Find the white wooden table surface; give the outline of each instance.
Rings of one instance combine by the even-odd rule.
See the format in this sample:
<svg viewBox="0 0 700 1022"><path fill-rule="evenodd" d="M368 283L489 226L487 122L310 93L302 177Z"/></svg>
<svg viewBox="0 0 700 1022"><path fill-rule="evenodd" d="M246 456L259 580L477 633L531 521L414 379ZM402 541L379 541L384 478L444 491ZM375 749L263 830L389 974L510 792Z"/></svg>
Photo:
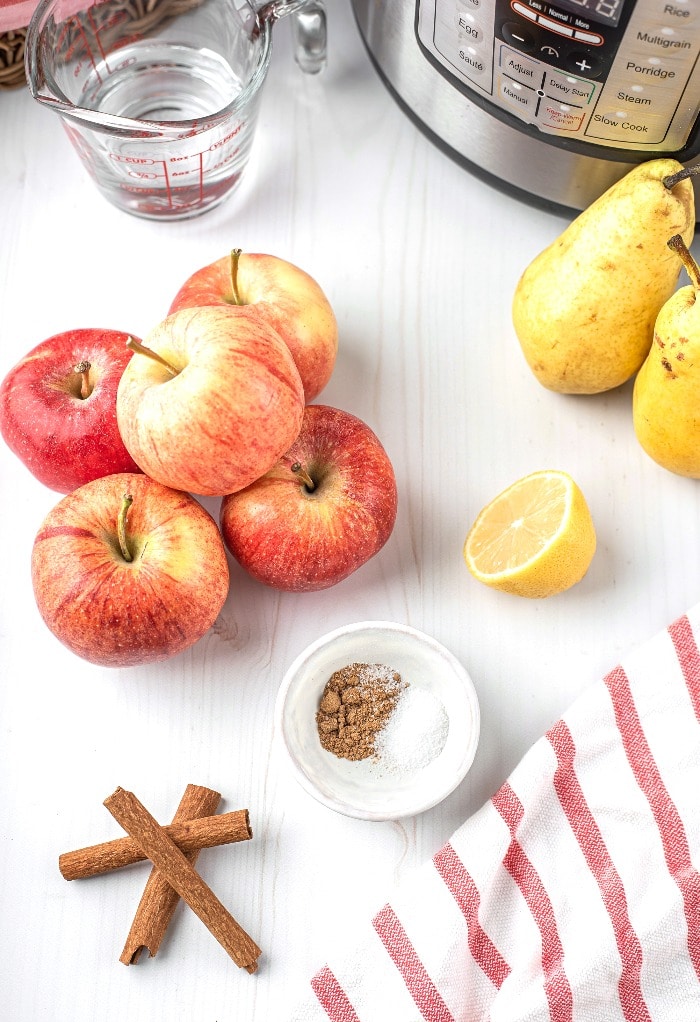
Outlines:
<svg viewBox="0 0 700 1022"><path fill-rule="evenodd" d="M281 1022L333 944L380 908L395 883L434 853L460 823L494 793L524 753L583 689L616 664L620 656L684 612L700 595L700 484L672 476L651 462L635 441L631 418L631 385L589 399L558 396L541 389L524 362L510 323L510 302L518 276L530 259L565 227L566 219L531 208L470 176L429 143L392 100L369 62L346 0L329 0L329 65L322 77L304 77L293 63L288 26L279 23L252 164L239 194L203 218L168 225L139 221L108 206L83 171L58 121L21 90L0 95L0 376L37 342L71 326L108 326L143 334L164 316L175 290L193 270L237 247L281 255L315 275L331 300L339 322L340 348L335 374L320 399L361 416L381 437L396 469L401 504L393 537L376 558L337 588L313 595L280 594L256 584L233 565L231 595L213 630L190 651L161 665L127 670L101 669L75 658L45 629L34 604L28 567L34 533L59 496L41 486L4 446L0 446L2 564L0 602L0 1016L10 1022L69 1022L184 1019L205 1022ZM472 674L480 700L483 732L472 771L447 801L415 819L367 824L335 815L301 791L284 765L272 724L276 692L287 666L310 641L338 625L365 619L391 619L425 630L452 649ZM208 882L265 951L256 976L237 969L198 920L181 905L157 957L126 969L118 960L148 870L146 865L89 881L66 883L57 870L58 853L119 834L102 801L119 785L129 788L164 822L190 780L223 792L222 809L250 808L253 841L202 853L198 865ZM472 580L462 561L461 546L474 515L501 489L530 470L555 467L568 470L586 493L598 530L598 552L583 583L550 601L531 602L491 592Z"/></svg>

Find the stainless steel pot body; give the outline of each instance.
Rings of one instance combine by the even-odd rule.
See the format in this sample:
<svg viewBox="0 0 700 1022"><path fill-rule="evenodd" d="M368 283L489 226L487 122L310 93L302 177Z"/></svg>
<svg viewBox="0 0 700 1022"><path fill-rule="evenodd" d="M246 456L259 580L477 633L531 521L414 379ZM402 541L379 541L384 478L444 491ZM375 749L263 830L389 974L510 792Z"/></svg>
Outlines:
<svg viewBox="0 0 700 1022"><path fill-rule="evenodd" d="M655 4L655 0L613 0L613 4L626 6L626 16L615 29L575 15L577 4L601 7L601 0L562 0L559 7L535 0L351 0L359 30L378 73L402 108L434 142L473 172L499 187L545 208L582 210L637 163L662 155L672 156L685 164L699 161L698 112L700 105L700 0L678 0L680 28L636 29L630 19L635 4ZM592 74L614 73L610 63L587 73L588 106L595 97L600 113L587 112L588 135L565 128L547 135L533 114L529 122L510 112L504 99L523 102L522 97L535 90L518 81L534 66L545 102L564 111L578 108L546 98L548 74L541 75L538 47L555 53L568 47L556 68L548 68L552 88L580 80L573 61L588 69L605 47L587 44L591 39L616 36L618 77L626 71L619 40L626 30L627 37L642 33L652 56L644 55L651 74L684 75L682 92L672 96L664 81L624 84L624 95L633 105L628 128L636 127L638 135L659 129L646 127L658 110L667 121L669 105L685 104L672 147L668 137L650 147L636 141L592 139L596 116L604 136L607 126L605 111L617 108L599 101L604 82L589 79ZM461 43L465 23L468 32L479 33L482 50L490 64L492 96L471 84L456 64L466 57L466 75L477 65L478 48ZM528 26L531 16L551 23L555 14L567 24L543 33L541 25ZM661 32L676 34L676 44L685 49L666 58L667 41ZM440 4L442 10L445 61L432 42L439 39ZM564 30L585 39L581 44L559 35ZM515 71L504 76L501 72L508 60ZM452 32L458 40L454 54L450 50ZM660 69L654 68L656 51L661 51ZM523 46L535 36L534 50ZM492 11L478 22L489 5ZM647 115L646 104L655 104Z"/></svg>

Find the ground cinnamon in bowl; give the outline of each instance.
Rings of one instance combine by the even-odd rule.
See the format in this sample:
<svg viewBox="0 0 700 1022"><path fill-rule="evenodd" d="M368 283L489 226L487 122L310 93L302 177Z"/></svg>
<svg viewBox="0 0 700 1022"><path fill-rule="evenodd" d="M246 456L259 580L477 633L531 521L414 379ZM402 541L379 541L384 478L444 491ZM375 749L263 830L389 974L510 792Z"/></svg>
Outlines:
<svg viewBox="0 0 700 1022"><path fill-rule="evenodd" d="M378 734L385 728L406 685L398 673L383 664L352 663L334 672L326 683L316 715L316 722L320 741L323 748L341 758L353 761L365 760L376 755L375 742Z"/></svg>

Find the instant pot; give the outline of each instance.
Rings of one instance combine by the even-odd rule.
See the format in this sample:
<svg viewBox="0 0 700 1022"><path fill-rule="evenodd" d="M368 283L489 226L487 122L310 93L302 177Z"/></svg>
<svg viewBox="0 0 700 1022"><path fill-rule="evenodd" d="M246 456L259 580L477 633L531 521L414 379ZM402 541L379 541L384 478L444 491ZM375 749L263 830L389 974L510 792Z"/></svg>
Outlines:
<svg viewBox="0 0 700 1022"><path fill-rule="evenodd" d="M583 209L637 163L668 155L687 165L700 161L700 0L390 0L351 0L357 24L373 63L397 102L431 139L469 169L499 187L546 208Z"/></svg>

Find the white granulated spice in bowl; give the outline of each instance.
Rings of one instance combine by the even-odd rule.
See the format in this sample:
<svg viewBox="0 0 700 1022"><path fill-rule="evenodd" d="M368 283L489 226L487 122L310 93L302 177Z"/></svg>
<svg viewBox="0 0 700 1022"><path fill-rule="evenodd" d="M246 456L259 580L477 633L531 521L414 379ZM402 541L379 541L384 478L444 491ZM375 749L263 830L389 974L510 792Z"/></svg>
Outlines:
<svg viewBox="0 0 700 1022"><path fill-rule="evenodd" d="M464 778L474 759L479 737L480 719L477 695L467 671L454 655L433 638L409 626L387 622L361 622L341 627L315 641L294 660L280 685L275 714L276 736L287 754L293 775L306 791L323 804L342 814L370 820L386 820L414 816L437 804L450 794Z"/></svg>
<svg viewBox="0 0 700 1022"><path fill-rule="evenodd" d="M384 727L378 732L374 745L377 758L376 767L396 773L420 769L432 762L443 750L449 732L449 720L441 700L430 691L409 684L399 695L394 709Z"/></svg>

